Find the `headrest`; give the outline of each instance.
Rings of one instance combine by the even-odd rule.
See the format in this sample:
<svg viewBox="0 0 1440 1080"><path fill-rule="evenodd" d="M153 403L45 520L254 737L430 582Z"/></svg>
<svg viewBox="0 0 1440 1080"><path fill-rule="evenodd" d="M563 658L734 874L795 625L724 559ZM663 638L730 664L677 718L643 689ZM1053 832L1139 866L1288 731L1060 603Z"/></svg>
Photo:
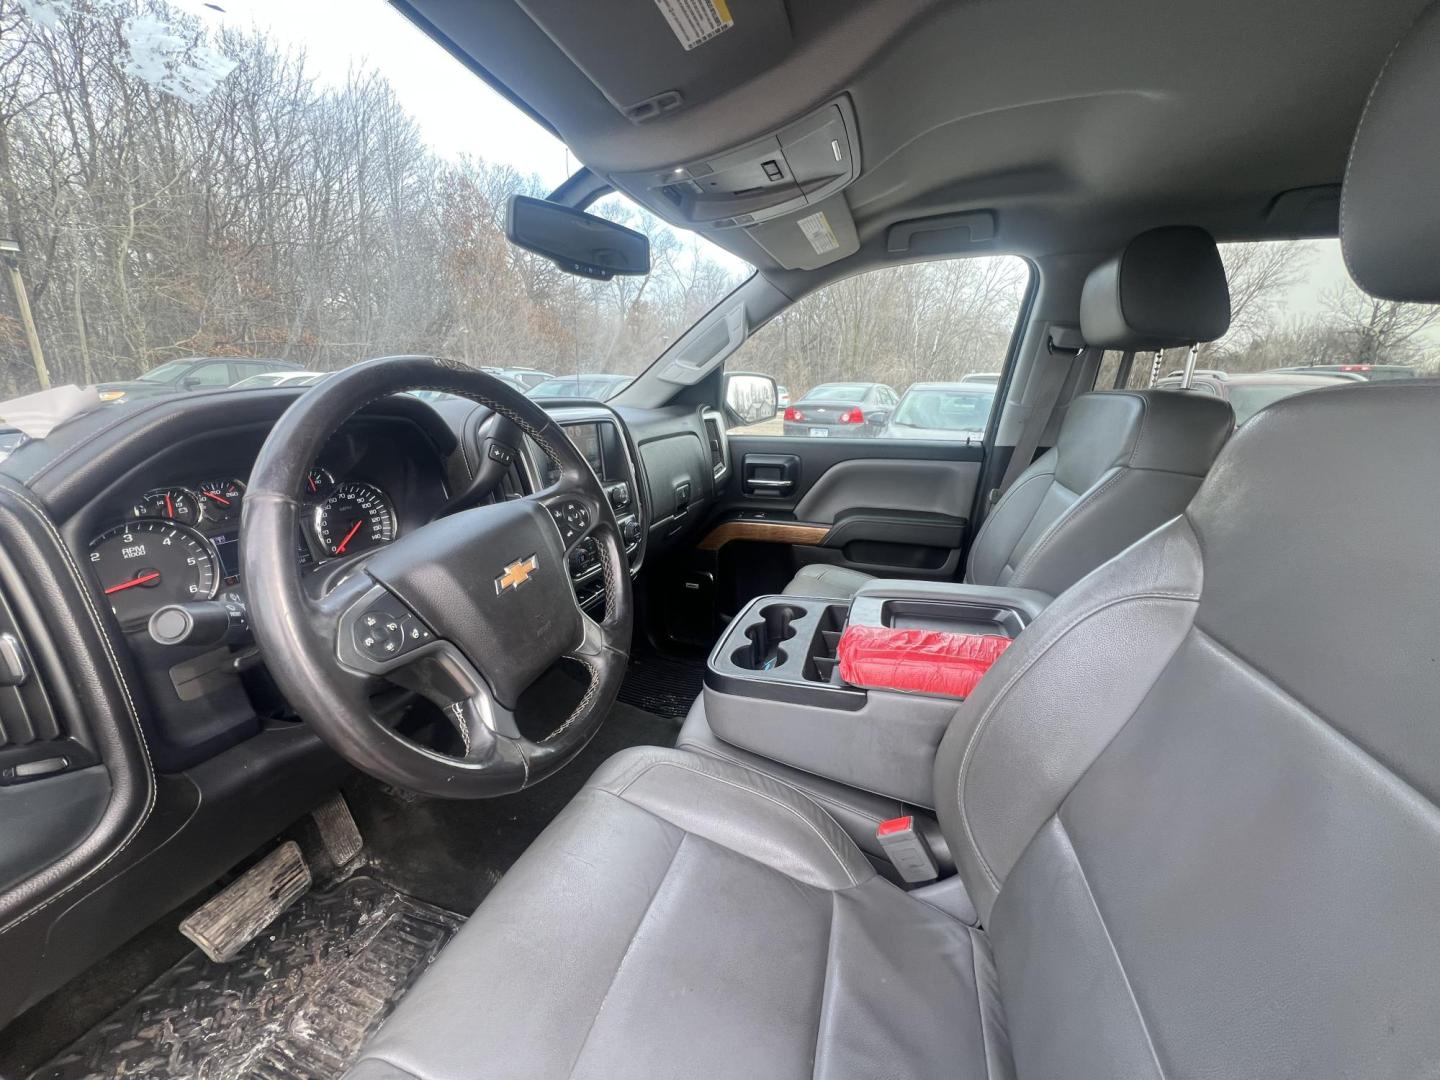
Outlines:
<svg viewBox="0 0 1440 1080"><path fill-rule="evenodd" d="M1364 753L1395 770L1434 799L1440 787L1440 725L1435 722L1440 683L1436 633L1436 597L1440 595L1440 559L1436 558L1440 518L1434 483L1440 474L1439 381L1417 380L1347 384L1293 395L1260 411L1236 432L1186 511L1203 551L1204 583L1196 625L1251 667L1250 678L1278 697L1284 694L1338 726L1356 743L1355 768L1378 770Z"/></svg>
<svg viewBox="0 0 1440 1080"><path fill-rule="evenodd" d="M1081 331L1091 347L1143 351L1152 351L1214 340L1225 333L1230 323L1230 300L1225 271L1212 236L1203 229L1191 226L1173 226L1149 230L1133 238L1120 253L1092 269L1083 286L1080 310Z"/></svg>
<svg viewBox="0 0 1440 1080"><path fill-rule="evenodd" d="M1233 412L1227 402L1214 396L1182 391L1149 390L1091 392L1076 397L1070 404L1056 443L1055 479L1073 491L1085 491L1113 467L1125 467L1185 474L1203 479L1234 428Z"/></svg>
<svg viewBox="0 0 1440 1080"><path fill-rule="evenodd" d="M1436 199L1440 186L1440 4L1428 7L1393 51L1371 91L1353 140L1343 185L1340 215L1340 238L1347 269L1359 286L1376 297L1397 301L1440 303L1440 199Z"/></svg>

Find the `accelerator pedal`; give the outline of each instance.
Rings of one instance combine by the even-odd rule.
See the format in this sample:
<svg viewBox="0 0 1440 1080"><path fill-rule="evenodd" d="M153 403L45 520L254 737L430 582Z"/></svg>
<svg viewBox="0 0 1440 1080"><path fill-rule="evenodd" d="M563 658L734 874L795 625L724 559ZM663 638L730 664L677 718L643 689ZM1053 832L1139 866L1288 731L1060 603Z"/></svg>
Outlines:
<svg viewBox="0 0 1440 1080"><path fill-rule="evenodd" d="M287 841L180 923L179 930L213 961L226 962L232 959L253 939L311 887L311 873L295 841Z"/></svg>
<svg viewBox="0 0 1440 1080"><path fill-rule="evenodd" d="M334 868L338 870L344 868L360 855L363 843L358 827L342 794L336 792L325 802L313 810L311 815L318 832L327 857Z"/></svg>

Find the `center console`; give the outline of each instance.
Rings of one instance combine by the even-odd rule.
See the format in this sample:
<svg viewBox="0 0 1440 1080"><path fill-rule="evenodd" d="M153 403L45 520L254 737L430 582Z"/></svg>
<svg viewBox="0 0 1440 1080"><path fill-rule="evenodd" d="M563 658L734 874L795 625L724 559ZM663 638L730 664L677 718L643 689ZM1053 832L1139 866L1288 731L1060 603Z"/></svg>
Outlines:
<svg viewBox="0 0 1440 1080"><path fill-rule="evenodd" d="M933 802L932 770L935 751L961 699L953 697L853 685L842 679L836 652L846 626L857 625L1016 637L1049 604L1050 596L1034 591L934 582L879 580L863 588L850 603L790 596L759 596L737 615L709 657L704 695L705 712L711 730L720 740L765 758L860 789L928 808Z"/></svg>
<svg viewBox="0 0 1440 1080"><path fill-rule="evenodd" d="M600 480L615 514L632 575L638 571L643 555L646 508L632 449L621 426L609 409L582 408L556 408L552 413L575 445L584 455ZM599 617L604 591L599 553L595 540L591 538L580 543L570 555L568 568L580 606L595 617ZM555 480L556 465L542 454L537 454L543 483L547 485Z"/></svg>

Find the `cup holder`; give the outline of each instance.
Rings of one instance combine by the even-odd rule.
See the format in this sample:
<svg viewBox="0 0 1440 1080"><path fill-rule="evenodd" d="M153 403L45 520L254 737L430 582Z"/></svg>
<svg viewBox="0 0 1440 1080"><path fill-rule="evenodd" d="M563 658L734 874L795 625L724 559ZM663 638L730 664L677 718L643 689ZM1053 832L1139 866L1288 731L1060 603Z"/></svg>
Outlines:
<svg viewBox="0 0 1440 1080"><path fill-rule="evenodd" d="M744 632L750 643L741 646L732 656L732 661L739 667L750 670L763 671L771 670L784 664L787 659L786 652L779 647L782 642L794 637L797 632L791 623L804 617L805 613L802 609L782 604L772 604L758 611L761 621L748 627Z"/></svg>

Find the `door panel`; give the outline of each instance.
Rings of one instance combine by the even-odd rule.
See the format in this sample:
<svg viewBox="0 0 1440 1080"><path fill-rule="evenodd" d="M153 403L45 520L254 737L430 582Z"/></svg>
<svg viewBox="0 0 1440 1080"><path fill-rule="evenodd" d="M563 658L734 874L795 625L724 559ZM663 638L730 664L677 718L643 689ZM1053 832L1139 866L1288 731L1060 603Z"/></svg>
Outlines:
<svg viewBox="0 0 1440 1080"><path fill-rule="evenodd" d="M972 506L981 463L978 453L973 461L933 460L867 456L837 462L820 474L793 507L797 520L832 523L842 513L855 509L913 511L942 514L961 519L967 518ZM869 445L864 450L874 453Z"/></svg>
<svg viewBox="0 0 1440 1080"><path fill-rule="evenodd" d="M780 438L732 434L729 439L730 478L687 568L690 572L714 576L717 612L722 620L753 596L781 590L801 565L823 563L845 566L879 576L937 579L959 578L970 536L969 522L984 463L982 446L939 442Z"/></svg>

